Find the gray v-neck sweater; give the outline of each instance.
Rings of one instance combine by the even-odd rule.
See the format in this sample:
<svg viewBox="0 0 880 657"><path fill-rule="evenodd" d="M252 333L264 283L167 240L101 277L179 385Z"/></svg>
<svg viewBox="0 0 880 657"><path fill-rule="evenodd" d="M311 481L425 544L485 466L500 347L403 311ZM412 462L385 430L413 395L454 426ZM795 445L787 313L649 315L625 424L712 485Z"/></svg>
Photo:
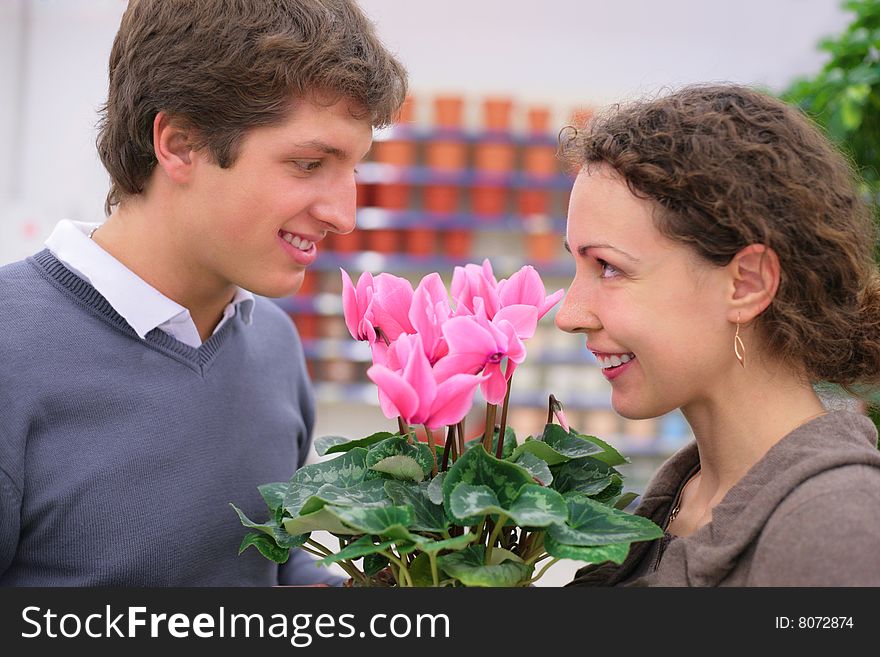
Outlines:
<svg viewBox="0 0 880 657"><path fill-rule="evenodd" d="M638 586L880 586L880 458L875 427L866 417L846 411L834 411L808 422L784 437L735 485L712 511L712 520L688 537L665 536L654 541L633 544L626 562L619 566L610 563L582 568L570 585L595 586L631 585ZM684 484L700 465L696 443L690 443L670 458L654 476L635 512L664 527Z"/></svg>
<svg viewBox="0 0 880 657"><path fill-rule="evenodd" d="M246 532L228 503L233 502L258 521L269 515L256 486L273 481L286 481L306 458L314 416L314 405L299 339L290 319L270 301L257 298L250 327L237 314L199 348L192 348L155 328L143 340L93 287L65 267L46 249L29 259L0 268L0 539L0 585L79 586L164 586L267 585L338 580L299 550L281 570L252 549L238 557L238 547Z"/></svg>

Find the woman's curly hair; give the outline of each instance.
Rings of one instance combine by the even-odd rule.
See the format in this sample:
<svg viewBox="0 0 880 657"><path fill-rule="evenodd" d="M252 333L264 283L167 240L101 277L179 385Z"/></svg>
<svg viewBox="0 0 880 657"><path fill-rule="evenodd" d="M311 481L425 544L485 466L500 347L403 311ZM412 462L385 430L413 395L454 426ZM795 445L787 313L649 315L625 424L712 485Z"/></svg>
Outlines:
<svg viewBox="0 0 880 657"><path fill-rule="evenodd" d="M662 210L654 214L657 229L671 240L688 245L706 261L723 267L746 245L763 244L775 251L781 263L781 281L771 305L754 322L768 352L797 370L804 370L811 380L843 384L876 383L880 372L880 278L874 258L876 230L868 207L860 195L853 168L812 122L797 109L763 93L736 85L693 85L660 97L612 108L594 118L588 125L559 138L563 156L578 166L604 162L623 176L634 195L655 201Z"/></svg>

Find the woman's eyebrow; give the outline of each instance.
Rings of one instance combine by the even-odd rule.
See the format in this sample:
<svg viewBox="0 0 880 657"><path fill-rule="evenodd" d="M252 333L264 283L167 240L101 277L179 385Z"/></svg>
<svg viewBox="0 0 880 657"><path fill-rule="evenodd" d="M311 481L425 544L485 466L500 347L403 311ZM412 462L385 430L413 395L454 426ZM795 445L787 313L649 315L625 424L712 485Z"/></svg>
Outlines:
<svg viewBox="0 0 880 657"><path fill-rule="evenodd" d="M639 263L640 260L620 249L609 244L602 243L577 246L577 251L579 255L587 255L588 251L595 248L609 249L618 253L634 263ZM569 253L573 253L568 241L565 237L563 240L563 244L565 248Z"/></svg>

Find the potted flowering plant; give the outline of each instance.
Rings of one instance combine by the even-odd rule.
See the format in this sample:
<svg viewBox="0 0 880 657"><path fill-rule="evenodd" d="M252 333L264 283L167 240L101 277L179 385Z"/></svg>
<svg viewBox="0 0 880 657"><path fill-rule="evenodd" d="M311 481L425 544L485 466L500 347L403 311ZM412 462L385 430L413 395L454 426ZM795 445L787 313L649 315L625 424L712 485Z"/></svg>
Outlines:
<svg viewBox="0 0 880 657"><path fill-rule="evenodd" d="M252 531L245 536L240 551L252 545L268 558L283 564L293 547L318 555L324 564L338 563L358 586L528 586L537 580L562 557L592 563L624 561L631 543L660 537L663 530L648 520L623 510L637 496L623 492L623 476L614 468L628 460L606 442L569 428L560 402L549 396L547 423L542 434L520 440L506 421L513 374L526 355L524 341L533 336L538 322L561 298L563 290L547 296L539 274L528 265L505 280L496 280L489 261L455 268L449 295L438 273L428 274L414 290L408 280L385 274L362 274L356 285L343 270L343 306L346 323L354 339L369 341L373 360L367 376L377 385L380 406L388 419L397 418L397 431L382 431L354 440L330 435L314 441L318 454L339 456L299 469L288 482L268 483L259 488L270 512L268 521L255 523L233 505L243 525ZM464 422L478 387L487 403L486 420L478 437L466 442ZM314 531L326 531L339 539L339 549L332 549L311 538ZM415 426L424 426L425 443L416 439Z"/></svg>

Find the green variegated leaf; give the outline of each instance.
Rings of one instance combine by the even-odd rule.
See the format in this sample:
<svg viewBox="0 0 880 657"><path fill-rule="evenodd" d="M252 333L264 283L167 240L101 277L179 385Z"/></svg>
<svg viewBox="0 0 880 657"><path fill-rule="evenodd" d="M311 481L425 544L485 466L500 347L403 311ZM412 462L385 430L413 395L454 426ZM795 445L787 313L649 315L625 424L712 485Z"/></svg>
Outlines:
<svg viewBox="0 0 880 657"><path fill-rule="evenodd" d="M596 444L591 442L583 436L572 430L566 431L560 425L549 423L545 425L541 440L560 454L571 459L594 455L602 452L602 448Z"/></svg>
<svg viewBox="0 0 880 657"><path fill-rule="evenodd" d="M564 523L568 517L569 513L566 502L560 494L554 490L534 484L529 484L522 487L517 498L508 510L507 514L519 527L546 527L556 523Z"/></svg>
<svg viewBox="0 0 880 657"><path fill-rule="evenodd" d="M353 442L343 436L329 435L314 438L313 447L316 453L320 456L326 455L328 450L333 447L339 445L349 445Z"/></svg>
<svg viewBox="0 0 880 657"><path fill-rule="evenodd" d="M532 477L522 466L487 455L481 444L465 452L448 471L443 484L444 506L448 514L454 517L450 505L450 495L459 483L463 483L475 486L486 486L494 492L502 509L512 505L523 485L532 484Z"/></svg>
<svg viewBox="0 0 880 657"><path fill-rule="evenodd" d="M256 523L252 521L237 507L233 504L229 503L237 514L242 525L248 528L257 530L269 536L274 538L274 532L277 525L274 523Z"/></svg>
<svg viewBox="0 0 880 657"><path fill-rule="evenodd" d="M387 567L390 562L388 558L381 554L371 554L365 556L363 560L363 570L364 574L371 577L375 575Z"/></svg>
<svg viewBox="0 0 880 657"><path fill-rule="evenodd" d="M524 560L518 555L506 549L495 546L486 560L488 565L495 565L500 564L506 561L510 561L518 563L524 563Z"/></svg>
<svg viewBox="0 0 880 657"><path fill-rule="evenodd" d="M446 539L436 541L420 535L413 535L412 537L417 548L423 552L430 553L438 553L444 550L459 550L474 542L479 537L473 533L462 534L462 535Z"/></svg>
<svg viewBox="0 0 880 657"><path fill-rule="evenodd" d="M571 460L602 453L602 448L574 432L566 432L561 426L554 424L546 424L544 431L540 439L528 439L514 451L512 459L517 460L525 453L531 454L552 466L567 462Z"/></svg>
<svg viewBox="0 0 880 657"><path fill-rule="evenodd" d="M413 457L407 455L400 454L391 456L385 458L371 466L371 469L381 473L389 474L397 479L401 479L419 482L425 478L425 474L421 466Z"/></svg>
<svg viewBox="0 0 880 657"><path fill-rule="evenodd" d="M317 452L321 455L346 452L357 447L367 448L388 438L400 435L385 431L375 433L367 437L356 440L348 440L344 438L335 436L326 436L327 442L324 452ZM320 438L315 440L316 451L317 451L319 442L324 439ZM341 442L337 440L341 438Z"/></svg>
<svg viewBox="0 0 880 657"><path fill-rule="evenodd" d="M277 482L260 485L258 489L266 504L273 515L279 510L283 510L283 504L288 486L288 482Z"/></svg>
<svg viewBox="0 0 880 657"><path fill-rule="evenodd" d="M630 543L617 543L605 545L588 547L568 545L560 543L548 533L544 538L544 548L548 554L557 558L572 559L594 564L610 561L619 564L623 563L629 551Z"/></svg>
<svg viewBox="0 0 880 657"><path fill-rule="evenodd" d="M561 544L577 546L595 546L651 540L663 536L663 530L646 518L627 513L607 506L580 494L565 495L569 510L569 520L567 524L551 525L546 532Z"/></svg>
<svg viewBox="0 0 880 657"><path fill-rule="evenodd" d="M434 580L432 571L430 558L428 554L424 553L418 555L413 561L408 570L414 587L430 587L434 586Z"/></svg>
<svg viewBox="0 0 880 657"><path fill-rule="evenodd" d="M548 486L552 483L553 477L547 462L533 455L532 453L525 451L519 455L515 462L527 470L536 482L543 486Z"/></svg>
<svg viewBox="0 0 880 657"><path fill-rule="evenodd" d="M401 506L392 506L377 508L334 507L328 506L324 509L336 516L340 521L362 533L397 539L411 540L411 533L407 530L413 519L412 514L409 508Z"/></svg>
<svg viewBox="0 0 880 657"><path fill-rule="evenodd" d="M298 547L303 544L308 537L308 534L302 535L292 536L287 533L280 524L273 521L261 524L255 523L248 518L243 512L234 505L230 504L237 513L242 524L251 529L256 529L266 536L271 537L279 548L291 548Z"/></svg>
<svg viewBox="0 0 880 657"><path fill-rule="evenodd" d="M442 486L446 476L446 472L440 472L429 483L427 491L428 496L431 501L436 504L443 504L443 490Z"/></svg>
<svg viewBox="0 0 880 657"><path fill-rule="evenodd" d="M239 554L243 553L246 548L250 546L255 546L263 556L279 564L285 563L289 557L289 549L279 547L273 539L261 533L252 532L247 534L244 538L239 549Z"/></svg>
<svg viewBox="0 0 880 657"><path fill-rule="evenodd" d="M282 524L289 535L296 536L317 531L327 531L334 534L349 535L365 533L348 527L339 520L338 516L329 512L327 506L315 512L293 518L285 518Z"/></svg>
<svg viewBox="0 0 880 657"><path fill-rule="evenodd" d="M290 535L286 530L282 524L275 528L274 537L276 544L282 548L294 548L302 546L310 537L310 533L304 533L296 535Z"/></svg>
<svg viewBox="0 0 880 657"><path fill-rule="evenodd" d="M456 485L449 498L449 511L460 525L474 525L480 522L483 516L489 514L501 514L506 512L501 508L499 500L492 489L484 485L473 485L462 482Z"/></svg>
<svg viewBox="0 0 880 657"><path fill-rule="evenodd" d="M506 561L502 563L493 565L484 565L485 546L480 545L468 547L462 550L438 557L438 563L446 574L458 580L466 586L493 587L508 587L515 586L525 580L531 575L532 568L524 564L513 561Z"/></svg>
<svg viewBox="0 0 880 657"><path fill-rule="evenodd" d="M435 503L429 498L428 493L430 486L427 482L415 483L396 481L384 481L385 490L395 506L409 506L414 514L410 529L414 531L443 532L448 528L449 522L442 505L442 490L440 502Z"/></svg>
<svg viewBox="0 0 880 657"><path fill-rule="evenodd" d="M450 509L460 524L469 525L475 524L488 514L496 515L503 514L517 525L523 527L546 527L555 523L564 523L568 517L568 510L565 500L555 491L533 484L524 485L515 501L507 508L502 507L493 491L485 485L475 486L460 482L450 495Z"/></svg>
<svg viewBox="0 0 880 657"><path fill-rule="evenodd" d="M618 474L616 470L606 464L591 457L576 459L550 468L554 478L552 488L564 495L570 492L577 492L587 495L595 495L600 493L614 482L614 476Z"/></svg>
<svg viewBox="0 0 880 657"><path fill-rule="evenodd" d="M515 432L512 427L508 426L505 429L505 436L504 443L502 447L502 459L507 460L511 458L517 445L517 440ZM494 456L497 451L499 432L497 426L493 434L492 446L490 453ZM464 443L466 451L482 443L482 437L478 437Z"/></svg>
<svg viewBox="0 0 880 657"><path fill-rule="evenodd" d="M619 497L612 505L615 509L624 510L631 504L631 502L638 498L638 494L634 492L627 492Z"/></svg>
<svg viewBox="0 0 880 657"><path fill-rule="evenodd" d="M330 484L342 488L346 488L362 482L370 478L366 463L367 451L363 448L354 448L343 455L330 460L305 466L297 470L289 482L284 501L284 509L294 517L298 516L304 504L325 484Z"/></svg>
<svg viewBox="0 0 880 657"><path fill-rule="evenodd" d="M434 460L429 446L421 443L411 444L405 438L398 436L393 436L373 445L369 450L366 460L366 466L375 470L377 464L383 462L386 458L401 455L412 458L422 470L422 476L418 481L430 476L434 466ZM416 480L411 474L410 467L410 475L405 478Z"/></svg>
<svg viewBox="0 0 880 657"><path fill-rule="evenodd" d="M618 497L622 491L623 487L622 479L619 475L615 474L611 476L611 481L608 486L598 493L590 496L593 499L604 504L612 506L611 502Z"/></svg>
<svg viewBox="0 0 880 657"><path fill-rule="evenodd" d="M363 536L336 553L328 556L318 561L319 564L326 565L346 560L352 560L374 554L382 551L393 545L394 541L386 541L374 544L372 537L368 536Z"/></svg>
<svg viewBox="0 0 880 657"><path fill-rule="evenodd" d="M377 479L362 482L345 488L341 488L331 484L324 484L302 507L300 512L303 516L314 512L329 504L340 506L353 506L372 507L391 506L392 502L385 490L385 480Z"/></svg>
<svg viewBox="0 0 880 657"><path fill-rule="evenodd" d="M601 448L602 453L593 455L595 459L601 461L610 466L615 466L630 463L630 459L626 458L608 443L595 436L577 433L571 431L580 438L588 441L596 445Z"/></svg>

